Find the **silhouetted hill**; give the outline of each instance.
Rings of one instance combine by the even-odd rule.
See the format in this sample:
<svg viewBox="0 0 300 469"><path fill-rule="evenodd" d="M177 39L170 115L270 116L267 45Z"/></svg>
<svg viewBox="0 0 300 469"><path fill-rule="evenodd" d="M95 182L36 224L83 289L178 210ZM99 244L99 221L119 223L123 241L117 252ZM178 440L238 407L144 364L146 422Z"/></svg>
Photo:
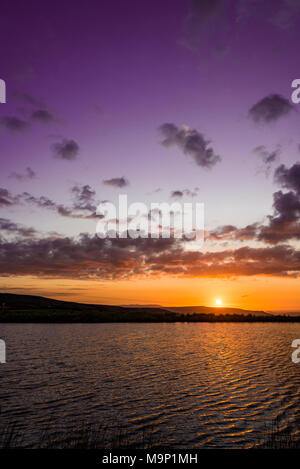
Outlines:
<svg viewBox="0 0 300 469"><path fill-rule="evenodd" d="M11 294L7 293L0 293L0 322L23 323L86 323L117 322L272 322L276 321L287 322L293 321L300 322L300 318L285 316L274 316L263 311L250 311L234 308L215 308L200 306L176 307L172 308L160 307L147 307L135 305L126 306L98 305L57 300L40 296Z"/></svg>
<svg viewBox="0 0 300 469"><path fill-rule="evenodd" d="M206 314L224 315L232 314L236 315L240 315L264 316L271 316L273 315L264 311L246 310L238 308L220 307L193 306L186 306L184 307L161 307L168 310L174 312L182 314L194 314L192 313L201 314Z"/></svg>
<svg viewBox="0 0 300 469"><path fill-rule="evenodd" d="M0 293L0 322L14 322L18 321L23 322L37 321L46 322L116 322L140 320L156 320L157 317L164 318L168 320L175 319L178 315L169 311L157 308L127 308L119 306L103 305L81 303L57 300L40 296Z"/></svg>
<svg viewBox="0 0 300 469"><path fill-rule="evenodd" d="M251 310L247 310L238 308L224 307L217 307L197 306L193 306L173 307L158 305L147 305L141 306L146 308L157 308L181 314L203 314L226 315L241 315L246 316L250 315L255 316L273 316L272 314L264 311ZM135 308L140 308L141 305L135 304L131 304L126 307Z"/></svg>

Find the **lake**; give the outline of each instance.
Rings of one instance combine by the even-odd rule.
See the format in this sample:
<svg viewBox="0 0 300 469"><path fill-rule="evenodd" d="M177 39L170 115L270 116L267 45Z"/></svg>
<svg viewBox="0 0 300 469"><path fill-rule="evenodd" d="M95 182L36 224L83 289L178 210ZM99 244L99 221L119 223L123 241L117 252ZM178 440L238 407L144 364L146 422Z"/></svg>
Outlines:
<svg viewBox="0 0 300 469"><path fill-rule="evenodd" d="M104 324L0 324L0 337L6 341L7 364L0 364L0 386L1 424L14 422L22 431L25 445L37 444L41 432L48 426L55 435L62 431L71 431L83 424L103 424L109 426L121 426L131 441L143 432L151 432L160 443L175 448L207 447L211 448L250 447L265 439L266 430L277 417L282 427L287 429L291 435L299 435L300 414L299 409L300 365L292 362L292 341L300 337L300 324L288 323L185 323L141 324Z"/></svg>

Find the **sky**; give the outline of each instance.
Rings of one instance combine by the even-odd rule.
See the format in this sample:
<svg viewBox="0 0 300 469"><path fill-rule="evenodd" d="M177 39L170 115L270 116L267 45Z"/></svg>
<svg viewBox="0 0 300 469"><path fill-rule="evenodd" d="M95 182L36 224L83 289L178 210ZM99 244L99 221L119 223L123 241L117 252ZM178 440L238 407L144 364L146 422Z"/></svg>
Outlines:
<svg viewBox="0 0 300 469"><path fill-rule="evenodd" d="M227 306L272 310L300 310L299 278L300 268L300 169L299 106L291 101L291 82L300 76L297 45L300 38L300 0L171 0L144 2L135 0L110 2L89 0L84 7L79 3L67 1L29 2L10 1L1 6L0 29L0 78L6 82L6 104L0 104L0 290L4 292L38 294L61 299L110 304L214 305L218 297ZM178 239L123 239L101 240L96 236L97 206L105 201L117 203L119 194L127 194L129 202L143 202L149 206L154 202L202 202L205 208L205 241L203 245Z"/></svg>

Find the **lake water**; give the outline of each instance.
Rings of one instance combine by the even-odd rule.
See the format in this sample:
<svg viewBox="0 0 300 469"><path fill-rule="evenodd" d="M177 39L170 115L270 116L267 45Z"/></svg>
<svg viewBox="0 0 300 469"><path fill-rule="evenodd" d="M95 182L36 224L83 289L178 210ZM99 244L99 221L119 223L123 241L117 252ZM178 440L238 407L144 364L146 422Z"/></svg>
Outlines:
<svg viewBox="0 0 300 469"><path fill-rule="evenodd" d="M0 389L1 423L16 422L24 434L24 444L36 444L43 427L50 425L54 432L74 429L83 423L113 425L121 425L130 439L143 432L151 431L157 440L168 446L189 448L198 447L249 447L264 438L266 427L277 417L293 436L297 434L300 420L300 364L294 364L291 359L291 342L300 337L300 324L254 324L171 323L164 324L0 324L0 337L6 341L8 363L0 365Z"/></svg>

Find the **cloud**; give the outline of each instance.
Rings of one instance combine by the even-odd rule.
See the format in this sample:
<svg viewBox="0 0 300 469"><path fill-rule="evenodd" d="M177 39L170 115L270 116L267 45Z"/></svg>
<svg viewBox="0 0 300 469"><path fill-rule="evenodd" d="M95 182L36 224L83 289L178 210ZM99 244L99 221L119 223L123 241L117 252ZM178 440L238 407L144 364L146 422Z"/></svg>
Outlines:
<svg viewBox="0 0 300 469"><path fill-rule="evenodd" d="M190 3L192 13L203 20L204 20L216 13L216 12L220 7L223 1L224 0L192 0Z"/></svg>
<svg viewBox="0 0 300 469"><path fill-rule="evenodd" d="M222 0L191 0L190 3L189 11L184 23L184 35L183 44L187 46L192 49L197 49L200 41L200 36L205 24L210 20L214 19L221 11L221 7L225 2Z"/></svg>
<svg viewBox="0 0 300 469"><path fill-rule="evenodd" d="M278 191L273 194L273 214L267 216L267 224L257 223L240 228L230 225L217 228L209 233L209 238L216 241L231 240L251 240L262 241L269 244L275 244L295 240L300 240L300 168L300 164L297 163L287 169L284 165L279 166L275 172L275 181L280 184L283 188L292 189L288 192Z"/></svg>
<svg viewBox="0 0 300 469"><path fill-rule="evenodd" d="M279 159L278 158L278 157L281 151L281 147L278 146L275 150L271 151L268 151L264 145L259 145L261 146L258 146L253 150L256 154L260 156L262 160L266 165L270 165Z"/></svg>
<svg viewBox="0 0 300 469"><path fill-rule="evenodd" d="M6 242L0 242L0 272L6 275L17 274L28 274L60 277L87 278L93 277L102 278L112 278L132 276L134 271L141 270L143 262L141 256L147 256L167 251L172 248L174 241L167 239L141 239L137 240L127 239L120 239L104 240L84 234L77 240L69 238L47 238L34 241L30 240L22 243ZM8 263L9 256L13 257Z"/></svg>
<svg viewBox="0 0 300 469"><path fill-rule="evenodd" d="M277 94L273 94L266 97L257 102L249 111L249 117L255 122L262 122L269 123L275 121L291 112L294 108L292 104L285 98Z"/></svg>
<svg viewBox="0 0 300 469"><path fill-rule="evenodd" d="M267 176L269 175L273 164L278 161L280 153L281 153L281 148L279 145L275 150L271 151L267 150L265 146L261 145L256 147L253 151L253 152L259 156L263 163L263 170Z"/></svg>
<svg viewBox="0 0 300 469"><path fill-rule="evenodd" d="M228 53L230 49L235 47L233 38L237 38L248 33L249 28L252 30L257 27L258 22L265 26L266 31L270 29L270 24L282 30L287 30L292 31L292 27L297 26L300 5L299 0L265 0L261 1L257 0L190 0L188 13L184 21L183 30L183 38L180 42L193 51L197 51L201 45L209 43L213 44L216 52L220 51L222 55ZM253 41L253 50L255 50L255 41Z"/></svg>
<svg viewBox="0 0 300 469"><path fill-rule="evenodd" d="M36 206L37 208L51 210L64 217L80 219L98 219L103 217L96 214L96 210L99 203L95 199L96 192L88 185L81 186L77 185L72 187L71 192L74 197L73 203L70 207L56 202L45 196L35 196L27 192L20 193L14 196L6 188L0 188L0 207L7 207L13 205L17 205L28 204Z"/></svg>
<svg viewBox="0 0 300 469"><path fill-rule="evenodd" d="M57 203L45 196L36 197L26 192L18 196L18 200L21 202L30 204L42 209L46 209L51 210L55 212L59 215L64 217L76 219L98 219L102 217L96 214L96 205L89 204L79 197L79 200L77 194L73 205L69 207L62 204Z"/></svg>
<svg viewBox="0 0 300 469"><path fill-rule="evenodd" d="M252 240L257 238L257 234L259 229L259 223L254 223L242 228L238 228L232 225L227 225L221 226L214 230L210 231L207 237L210 239L215 241L234 240L242 241L247 240Z"/></svg>
<svg viewBox="0 0 300 469"><path fill-rule="evenodd" d="M268 226L262 226L260 232L258 235L258 239L270 243L275 244L283 241L287 241L293 239L300 239L300 225L299 221L300 215L300 198L293 192L284 193L281 191L273 193L273 200L274 214L268 217L269 221Z"/></svg>
<svg viewBox="0 0 300 469"><path fill-rule="evenodd" d="M254 223L242 228L230 225L221 226L209 232L207 238L216 241L247 241L251 240L256 241L261 241L268 244L277 244L293 240L300 240L300 201L296 194L292 192L285 193L278 191L273 194L273 203L274 213L267 217L268 224Z"/></svg>
<svg viewBox="0 0 300 469"><path fill-rule="evenodd" d="M300 252L287 245L259 248L242 247L238 249L229 249L224 251L203 253L195 250L186 250L180 240L170 239L117 239L103 240L83 234L78 239L66 238L51 238L22 240L17 242L0 240L0 273L5 276L12 275L28 275L64 278L80 278L123 279L135 277L167 276L186 277L224 277L262 275L279 276L298 276L300 272Z"/></svg>
<svg viewBox="0 0 300 469"><path fill-rule="evenodd" d="M88 210L92 212L96 212L97 207L97 203L95 200L96 192L88 185L76 185L71 188L71 191L75 198L74 202L73 207L76 210Z"/></svg>
<svg viewBox="0 0 300 469"><path fill-rule="evenodd" d="M19 203L18 202L17 198L12 195L7 189L3 188L0 187L0 207L5 207L13 205L17 203Z"/></svg>
<svg viewBox="0 0 300 469"><path fill-rule="evenodd" d="M29 127L29 123L24 120L14 116L4 116L0 121L0 126L12 132L21 132L26 131Z"/></svg>
<svg viewBox="0 0 300 469"><path fill-rule="evenodd" d="M300 164L296 163L288 169L285 165L280 165L276 170L274 176L275 181L280 184L283 188L292 189L288 192L284 193L280 190L273 194L273 202L274 214L268 217L269 223L268 227L262 227L261 231L259 234L259 239L274 244L279 242L286 241L293 239L298 240L300 239Z"/></svg>
<svg viewBox="0 0 300 469"><path fill-rule="evenodd" d="M55 157L61 159L68 160L70 161L76 159L79 152L79 146L76 141L75 141L71 139L64 139L60 142L54 143L51 147Z"/></svg>
<svg viewBox="0 0 300 469"><path fill-rule="evenodd" d="M35 179L36 177L36 173L29 167L27 167L24 174L19 173L15 172L12 172L9 177L17 180L21 182L22 181Z"/></svg>
<svg viewBox="0 0 300 469"><path fill-rule="evenodd" d="M248 20L252 18L257 19L258 18L262 21L270 23L279 28L284 29L292 27L294 22L297 18L299 11L300 4L299 0L265 0L262 2L255 0L236 0L237 6L237 21L239 22L244 20Z"/></svg>
<svg viewBox="0 0 300 469"><path fill-rule="evenodd" d="M25 192L18 196L19 201L25 203L29 204L34 205L39 208L53 210L58 214L65 217L76 218L73 216L72 209L67 207L62 204L57 203L45 196L36 197L27 192Z"/></svg>
<svg viewBox="0 0 300 469"><path fill-rule="evenodd" d="M6 232L15 234L20 235L24 237L31 237L35 235L36 234L36 230L34 228L30 228L24 227L21 225L13 222L5 218L0 218L0 231L6 231Z"/></svg>
<svg viewBox="0 0 300 469"><path fill-rule="evenodd" d="M44 109L38 109L34 111L33 111L31 115L31 119L34 121L44 123L46 124L54 121L55 120L53 115L48 110Z"/></svg>
<svg viewBox="0 0 300 469"><path fill-rule="evenodd" d="M299 15L300 4L299 0L281 0L279 3L278 9L272 12L271 21L274 25L283 30L290 29L293 25Z"/></svg>
<svg viewBox="0 0 300 469"><path fill-rule="evenodd" d="M116 178L106 179L108 180L103 180L103 184L115 187L121 188L129 185L129 181L123 177L114 177Z"/></svg>
<svg viewBox="0 0 300 469"><path fill-rule="evenodd" d="M274 176L276 182L280 184L283 188L294 190L300 196L300 163L295 163L292 167L288 168L283 164L278 167L275 172Z"/></svg>
<svg viewBox="0 0 300 469"><path fill-rule="evenodd" d="M44 106L44 104L39 100L38 100L31 95L25 92L16 92L12 95L18 99L19 99L32 106L39 108L43 108Z"/></svg>
<svg viewBox="0 0 300 469"><path fill-rule="evenodd" d="M174 198L180 198L184 196L184 192L179 190L176 190L171 192L171 197Z"/></svg>
<svg viewBox="0 0 300 469"><path fill-rule="evenodd" d="M170 196L173 198L181 198L184 196L193 197L197 196L199 192L199 188L196 187L194 190L185 189L183 190L178 190L172 191Z"/></svg>
<svg viewBox="0 0 300 469"><path fill-rule="evenodd" d="M20 92L16 92L12 95L17 99L22 101L31 107L30 112L30 117L32 121L38 122L46 124L55 121L53 114L48 110L43 102L35 98L27 93Z"/></svg>
<svg viewBox="0 0 300 469"><path fill-rule="evenodd" d="M185 154L192 157L195 163L199 166L205 168L211 168L222 159L217 155L211 147L209 147L210 141L205 139L202 134L195 130L189 130L186 126L178 127L172 123L165 123L158 128L164 138L162 145L166 147L175 146L179 147L183 152Z"/></svg>

